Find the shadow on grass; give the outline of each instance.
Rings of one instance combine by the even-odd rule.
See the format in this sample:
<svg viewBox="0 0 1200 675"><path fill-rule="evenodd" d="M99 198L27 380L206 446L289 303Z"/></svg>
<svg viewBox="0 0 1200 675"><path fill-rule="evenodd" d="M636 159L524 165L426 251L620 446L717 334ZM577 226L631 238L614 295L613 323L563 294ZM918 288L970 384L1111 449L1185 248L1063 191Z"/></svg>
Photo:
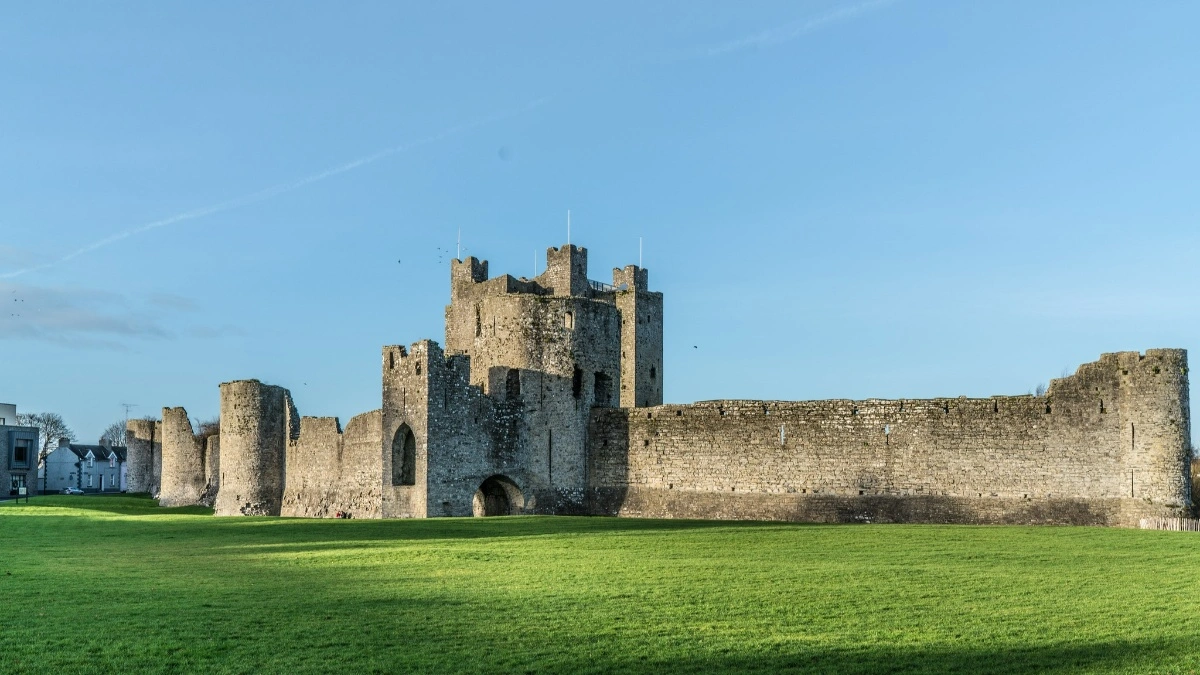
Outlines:
<svg viewBox="0 0 1200 675"><path fill-rule="evenodd" d="M190 531L206 537L218 531L227 535L252 534L255 539L274 548L282 543L293 544L292 549L321 548L351 540L355 542L446 539L469 539L605 533L624 533L702 530L719 528L734 529L789 528L819 526L777 522L632 519L602 516L525 516L482 518L382 519L347 520L269 517L221 517L190 519L168 523L148 519L165 516L204 516L213 514L212 509L198 506L176 507L160 507L154 499L143 493L117 496L45 496L32 498L27 513L36 514L37 507L62 508L120 515L148 517L146 525L157 530ZM46 512L38 518L75 518Z"/></svg>
<svg viewBox="0 0 1200 675"><path fill-rule="evenodd" d="M908 649L894 646L866 646L862 648L834 648L798 654L729 655L660 662L649 661L579 664L579 672L637 671L688 673L721 672L890 673L974 673L979 674L1069 672L1176 672L1185 667L1192 668L1199 664L1197 641L1191 643L1160 641L1114 641L1079 644L1058 644L988 648L984 647L914 646Z"/></svg>
<svg viewBox="0 0 1200 675"><path fill-rule="evenodd" d="M47 495L32 497L28 503L13 504L13 506L34 508L38 507L65 508L132 516L144 515L148 516L172 514L177 515L212 515L213 509L204 506L160 507L157 501L144 493L123 494L105 495Z"/></svg>

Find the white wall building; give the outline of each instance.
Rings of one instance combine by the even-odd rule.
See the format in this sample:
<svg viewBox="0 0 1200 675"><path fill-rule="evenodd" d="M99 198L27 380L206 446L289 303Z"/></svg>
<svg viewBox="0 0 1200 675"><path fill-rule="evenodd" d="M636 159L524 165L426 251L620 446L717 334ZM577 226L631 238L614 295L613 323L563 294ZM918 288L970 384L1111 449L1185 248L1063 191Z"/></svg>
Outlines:
<svg viewBox="0 0 1200 675"><path fill-rule="evenodd" d="M75 487L87 492L118 492L126 489L126 470L125 465L126 451L124 447L109 448L102 445L71 444L60 440L60 445L47 456L43 484L38 487L49 492L58 492L67 487Z"/></svg>

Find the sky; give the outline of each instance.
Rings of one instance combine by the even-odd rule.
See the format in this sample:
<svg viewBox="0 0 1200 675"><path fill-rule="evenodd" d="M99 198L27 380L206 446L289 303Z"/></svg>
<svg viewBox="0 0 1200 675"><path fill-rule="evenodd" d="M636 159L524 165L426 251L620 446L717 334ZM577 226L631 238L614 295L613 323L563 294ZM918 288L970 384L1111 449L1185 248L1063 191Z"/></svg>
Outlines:
<svg viewBox="0 0 1200 675"><path fill-rule="evenodd" d="M1200 4L1183 2L943 3L930 0L562 3L216 2L6 3L0 17L0 303L0 399L26 411L59 411L83 441L93 442L112 421L182 404L196 420L218 415L218 383L251 377L290 388L301 414L349 417L380 406L380 346L443 338L451 257L461 251L490 261L490 273L528 276L545 268L545 248L564 244L569 209L572 243L588 247L591 278L611 282L611 268L638 262L640 240L652 287L665 295L665 398L676 403L719 398L802 399L1025 394L1105 352L1193 346L1200 329L1199 131Z"/></svg>

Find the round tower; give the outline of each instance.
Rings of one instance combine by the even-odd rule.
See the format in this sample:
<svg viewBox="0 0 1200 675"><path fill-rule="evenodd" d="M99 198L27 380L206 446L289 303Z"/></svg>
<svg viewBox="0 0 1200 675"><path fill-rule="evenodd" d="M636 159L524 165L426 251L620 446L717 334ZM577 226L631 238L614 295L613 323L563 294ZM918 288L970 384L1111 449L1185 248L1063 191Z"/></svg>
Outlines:
<svg viewBox="0 0 1200 675"><path fill-rule="evenodd" d="M256 380L243 380L220 384L220 463L219 490L214 506L216 515L279 515L283 491L285 451L291 427L297 420L291 405L290 395L285 388L263 384Z"/></svg>

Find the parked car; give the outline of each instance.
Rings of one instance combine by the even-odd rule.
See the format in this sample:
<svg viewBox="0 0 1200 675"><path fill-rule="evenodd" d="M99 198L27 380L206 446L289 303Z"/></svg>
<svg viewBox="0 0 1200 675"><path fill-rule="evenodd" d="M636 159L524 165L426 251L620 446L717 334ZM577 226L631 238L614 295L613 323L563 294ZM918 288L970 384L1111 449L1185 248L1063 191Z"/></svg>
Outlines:
<svg viewBox="0 0 1200 675"><path fill-rule="evenodd" d="M82 490L78 488L74 487L65 487L61 492L62 494L69 495L80 495L84 494Z"/></svg>

